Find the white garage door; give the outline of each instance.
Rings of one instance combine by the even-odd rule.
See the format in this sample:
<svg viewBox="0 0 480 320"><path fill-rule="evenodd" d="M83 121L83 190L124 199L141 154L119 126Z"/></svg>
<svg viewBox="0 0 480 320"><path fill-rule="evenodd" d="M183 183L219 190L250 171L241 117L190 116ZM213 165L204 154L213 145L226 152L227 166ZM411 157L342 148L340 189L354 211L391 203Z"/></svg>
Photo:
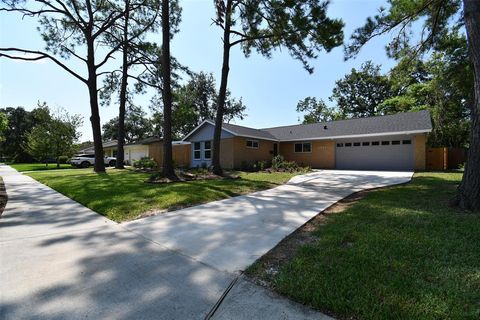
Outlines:
<svg viewBox="0 0 480 320"><path fill-rule="evenodd" d="M344 139L336 141L336 169L365 170L383 170L402 171L414 169L414 141L412 136L387 136L381 137L355 139Z"/></svg>
<svg viewBox="0 0 480 320"><path fill-rule="evenodd" d="M139 160L144 157L147 157L148 155L148 147L138 148L126 148L125 151L125 160L126 160L131 164L133 164L134 161Z"/></svg>

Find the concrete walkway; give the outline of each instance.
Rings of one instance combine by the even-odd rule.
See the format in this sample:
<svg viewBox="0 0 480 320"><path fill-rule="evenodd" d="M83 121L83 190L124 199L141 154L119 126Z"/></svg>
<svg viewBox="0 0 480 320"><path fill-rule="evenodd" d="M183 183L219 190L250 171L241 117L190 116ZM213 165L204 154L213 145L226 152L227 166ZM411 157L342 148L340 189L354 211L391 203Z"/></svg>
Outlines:
<svg viewBox="0 0 480 320"><path fill-rule="evenodd" d="M0 173L6 185L9 201L0 221L0 319L104 319L203 319L208 313L215 319L249 319L254 318L277 319L318 319L325 316L279 297L240 278L224 298L223 294L239 273L274 246L283 238L326 207L353 192L365 189L410 181L412 173L321 171L294 178L289 184L273 189L203 205L123 224L114 223L28 177L6 166L0 166ZM222 296L222 304L216 304Z"/></svg>

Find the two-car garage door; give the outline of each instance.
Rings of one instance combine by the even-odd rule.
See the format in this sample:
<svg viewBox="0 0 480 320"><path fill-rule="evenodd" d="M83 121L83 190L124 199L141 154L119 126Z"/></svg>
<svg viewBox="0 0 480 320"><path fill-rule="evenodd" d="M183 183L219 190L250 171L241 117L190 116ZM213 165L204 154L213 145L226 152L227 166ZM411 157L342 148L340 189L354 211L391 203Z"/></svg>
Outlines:
<svg viewBox="0 0 480 320"><path fill-rule="evenodd" d="M414 141L412 136L384 136L382 137L376 137L356 139L344 139L336 141L336 169L363 170L386 170L401 171L414 169Z"/></svg>

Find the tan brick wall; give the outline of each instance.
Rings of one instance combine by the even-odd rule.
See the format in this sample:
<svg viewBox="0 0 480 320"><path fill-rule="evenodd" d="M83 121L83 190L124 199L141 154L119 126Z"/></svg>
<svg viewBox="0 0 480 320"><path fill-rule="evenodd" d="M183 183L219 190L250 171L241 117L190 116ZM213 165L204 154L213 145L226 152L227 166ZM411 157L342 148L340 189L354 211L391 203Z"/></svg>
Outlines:
<svg viewBox="0 0 480 320"><path fill-rule="evenodd" d="M187 167L190 165L191 155L191 144L182 144L180 145L173 145L173 155L172 155L175 166L183 167ZM149 144L149 157L153 158L156 162L159 168L163 166L163 142L157 142Z"/></svg>
<svg viewBox="0 0 480 320"><path fill-rule="evenodd" d="M242 137L232 137L234 147L233 150L233 168L239 168L242 166L242 162L245 162L249 164L252 164L258 161L271 161L273 157L273 146L274 142L272 141ZM259 142L259 148L257 149L249 148L245 145L247 140L255 140Z"/></svg>
<svg viewBox="0 0 480 320"><path fill-rule="evenodd" d="M311 166L312 168L331 169L335 168L335 141L328 141L319 140L315 141L304 141L312 143L312 152L308 153L294 153L294 146L295 142L281 142L279 150L280 150L280 154L284 156L285 160L290 161L294 161L300 165Z"/></svg>
<svg viewBox="0 0 480 320"><path fill-rule="evenodd" d="M415 150L415 170L425 170L426 166L426 134L419 134L414 137Z"/></svg>
<svg viewBox="0 0 480 320"><path fill-rule="evenodd" d="M221 139L220 146L220 164L222 168L229 169L233 169L234 167L234 139L233 137L231 138L227 138Z"/></svg>

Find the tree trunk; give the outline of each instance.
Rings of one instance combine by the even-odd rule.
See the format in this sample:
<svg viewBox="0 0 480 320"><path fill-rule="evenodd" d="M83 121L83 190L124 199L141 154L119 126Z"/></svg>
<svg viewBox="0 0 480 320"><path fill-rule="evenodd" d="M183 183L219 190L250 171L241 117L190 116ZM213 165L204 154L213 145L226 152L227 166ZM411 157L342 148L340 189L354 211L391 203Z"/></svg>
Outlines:
<svg viewBox="0 0 480 320"><path fill-rule="evenodd" d="M460 208L480 212L480 2L477 0L464 0L464 20L466 28L470 54L474 69L475 81L474 87L475 93L474 103L472 106L471 115L472 121L471 128L470 145L467 157L467 161L462 180L457 190L457 194L454 201Z"/></svg>
<svg viewBox="0 0 480 320"><path fill-rule="evenodd" d="M123 42L122 57L123 58L122 65L122 76L120 92L119 99L119 113L117 143L116 169L124 169L124 155L125 133L125 117L127 98L128 76L128 49L129 51L128 42L128 34L129 12L129 1L126 1L125 10L125 14L123 30Z"/></svg>
<svg viewBox="0 0 480 320"><path fill-rule="evenodd" d="M102 142L100 119L99 110L98 98L97 81L97 77L95 63L94 40L88 40L87 49L88 82L87 85L88 85L89 97L90 99L91 115L90 119L92 126L95 158L94 171L98 173L101 172L105 172L104 156L104 152Z"/></svg>
<svg viewBox="0 0 480 320"><path fill-rule="evenodd" d="M227 88L229 69L230 45L230 39L232 0L227 0L227 3L225 13L225 19L223 41L223 59L221 80L218 98L217 109L214 132L213 145L213 155L212 159L213 173L217 175L223 175L223 172L220 161L220 154L221 134L225 109L225 103Z"/></svg>
<svg viewBox="0 0 480 320"><path fill-rule="evenodd" d="M176 179L176 177L173 165L172 153L172 103L171 80L171 69L170 46L170 24L169 1L163 0L162 3L162 64L163 92L162 96L164 107L163 113L164 117L163 132L164 130L163 143L163 167L162 172L165 177Z"/></svg>

